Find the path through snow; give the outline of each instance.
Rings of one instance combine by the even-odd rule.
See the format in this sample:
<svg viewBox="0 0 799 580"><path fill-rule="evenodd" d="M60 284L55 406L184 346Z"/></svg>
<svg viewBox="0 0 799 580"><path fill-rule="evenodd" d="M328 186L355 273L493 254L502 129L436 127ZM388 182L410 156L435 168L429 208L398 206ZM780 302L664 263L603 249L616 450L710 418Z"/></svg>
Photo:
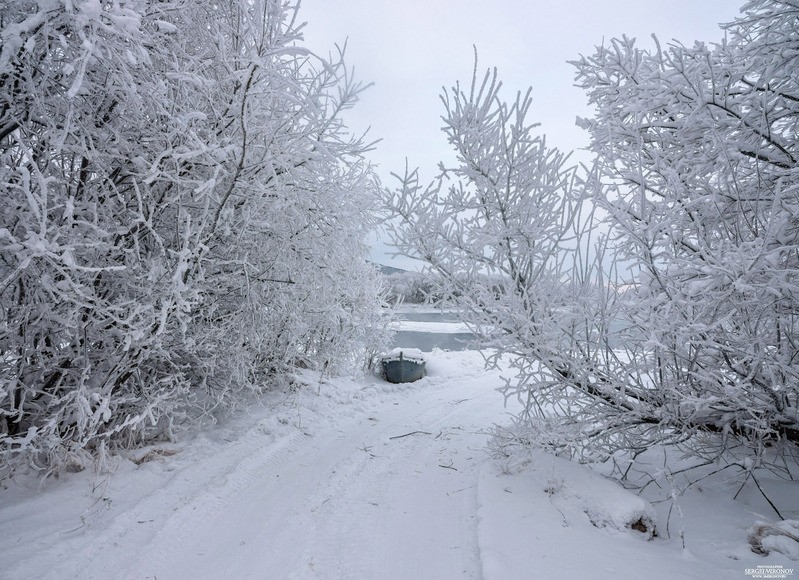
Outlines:
<svg viewBox="0 0 799 580"><path fill-rule="evenodd" d="M336 397L350 400L305 402L293 410L286 410L264 409L240 425L224 426L186 444L177 455L149 462L115 475L101 495L111 506L71 532L72 521L61 521L62 528L31 530L17 542L12 578L244 579L287 578L480 578L482 574L477 538L477 483L479 467L486 459L485 445L491 425L507 418L502 398L495 390L501 383L498 373L482 371L479 357L440 352L429 364L430 376L415 384L396 387L375 380L359 386L363 392L342 395L342 384L321 384ZM48 490L54 504L73 487ZM25 513L25 503L42 502L42 496L20 498L19 513ZM89 508L92 498L83 493L77 500ZM150 491L137 498L137 480ZM43 553L33 554L36 544Z"/></svg>
<svg viewBox="0 0 799 580"><path fill-rule="evenodd" d="M223 486L213 490L214 500L201 496L174 514L131 569L131 577L188 578L480 578L476 517L478 464L484 459L485 431L503 415L502 400L492 389L496 385L482 377L430 385L429 390L418 390L350 422L311 437L297 436L280 449L254 449L247 461L227 476Z"/></svg>
<svg viewBox="0 0 799 580"><path fill-rule="evenodd" d="M680 497L673 514L670 502L657 503L659 537L648 543L641 533L624 528L624 516L649 510L645 501L582 465L536 451L506 474L484 451L490 429L514 411L495 390L502 382L498 371L484 371L479 353L435 351L428 356L429 377L408 385L391 385L375 378L319 380L309 373L299 390L271 393L260 406L171 444L131 453L110 477L86 471L50 481L40 491L33 476L19 476L0 489L0 580L103 580L279 580L290 579L407 580L581 578L611 579L748 578L759 570L777 570L783 579L793 575L794 561L776 552L765 558L751 554L745 532L769 507L751 490L734 502L736 482L693 487ZM790 510L796 482L764 481Z"/></svg>

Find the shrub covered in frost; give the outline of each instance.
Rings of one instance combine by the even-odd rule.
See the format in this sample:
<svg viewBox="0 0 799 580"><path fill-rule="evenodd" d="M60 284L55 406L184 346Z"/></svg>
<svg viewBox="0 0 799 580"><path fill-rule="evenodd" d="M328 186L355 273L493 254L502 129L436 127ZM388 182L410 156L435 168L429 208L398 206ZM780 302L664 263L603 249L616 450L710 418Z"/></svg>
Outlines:
<svg viewBox="0 0 799 580"><path fill-rule="evenodd" d="M373 223L374 179L362 156L368 146L348 134L339 113L354 104L361 89L348 74L340 58L327 63L303 49L294 7L277 0L207 2L198 0L117 3L87 0L73 3L4 2L0 22L0 299L0 464L5 468L25 459L50 468L118 445L169 434L176 422L224 408L296 363L326 369L354 364L365 344L380 347L379 283L366 262L365 234Z"/></svg>
<svg viewBox="0 0 799 580"><path fill-rule="evenodd" d="M712 463L736 447L760 466L781 464L786 454L795 456L799 435L799 181L799 14L794 0L753 0L745 4L742 17L726 27L727 40L717 45L660 46L644 51L629 38L616 39L575 63L578 84L586 90L596 116L579 122L590 134L596 164L579 179L563 154L549 147L527 119L531 104L529 93L503 102L495 72L444 93L445 132L458 160L429 185L419 184L417 172L407 171L387 200L401 223L395 231L399 246L409 255L425 260L444 280L485 343L512 357L517 374L506 390L526 404L517 424L520 435L587 458L604 459L621 450L635 454L658 444L679 444L693 456ZM500 292L480 280L485 274L501 279Z"/></svg>

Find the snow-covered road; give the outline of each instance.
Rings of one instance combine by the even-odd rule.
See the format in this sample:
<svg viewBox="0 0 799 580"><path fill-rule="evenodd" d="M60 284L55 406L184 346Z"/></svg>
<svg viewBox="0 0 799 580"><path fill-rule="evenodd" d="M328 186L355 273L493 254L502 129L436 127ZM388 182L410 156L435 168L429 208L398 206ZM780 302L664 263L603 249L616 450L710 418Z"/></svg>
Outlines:
<svg viewBox="0 0 799 580"><path fill-rule="evenodd" d="M433 384L378 407L370 413L312 437L296 435L282 445L256 449L213 490L213 497L199 496L174 512L131 568L130 578L189 578L478 578L481 574L477 538L477 476L479 463L484 460L485 431L504 414L502 399L493 390L494 382L473 379Z"/></svg>
<svg viewBox="0 0 799 580"><path fill-rule="evenodd" d="M43 520L34 531L21 524L12 570L15 578L245 579L322 578L480 578L482 574L477 536L477 485L479 468L487 459L485 444L492 425L507 419L503 399L495 390L502 382L497 372L483 371L479 356L440 352L429 364L429 376L413 385L392 386L373 378L359 384L344 380L319 385L321 396L295 394L273 408L255 409L248 416L210 430L176 447L177 454L140 463L125 462L111 479L92 494L70 485L49 490L43 509L56 513L51 527ZM28 512L45 500L42 496L20 497L19 514ZM69 518L65 500L82 519Z"/></svg>
<svg viewBox="0 0 799 580"><path fill-rule="evenodd" d="M110 475L86 470L48 481L38 490L35 474L17 476L0 487L0 580L160 580L247 579L448 580L453 579L518 580L559 577L615 580L640 577L642 568L650 580L678 578L740 578L760 564L793 569L792 560L775 552L767 558L751 554L746 531L768 507L751 489L734 502L735 482L691 488L673 502L658 501L657 514L659 536L651 541L628 525L642 514L654 515L648 502L583 465L537 451L522 456L523 462L500 466L486 451L489 430L517 409L494 390L502 384L499 371L485 371L480 353L434 351L428 355L429 376L413 384L391 385L375 377L326 379L306 372L299 388L276 389L247 411L199 432L185 432L179 441L129 453Z"/></svg>

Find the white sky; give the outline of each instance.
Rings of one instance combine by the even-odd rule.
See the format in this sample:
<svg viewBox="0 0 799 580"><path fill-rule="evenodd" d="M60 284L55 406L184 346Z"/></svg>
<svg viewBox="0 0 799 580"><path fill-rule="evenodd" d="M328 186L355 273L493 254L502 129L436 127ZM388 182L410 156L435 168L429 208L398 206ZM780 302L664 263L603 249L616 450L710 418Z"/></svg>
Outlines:
<svg viewBox="0 0 799 580"><path fill-rule="evenodd" d="M509 100L520 90L533 86L532 121L540 122L549 144L568 152L587 146L587 135L574 125L576 116L590 116L584 92L573 86L574 71L567 61L593 53L595 45L625 34L638 39L641 46L651 47L653 32L663 44L675 39L690 46L695 40L714 42L723 38L718 23L734 20L743 1L731 0L301 0L300 20L306 21L305 46L324 55L347 41L346 61L361 81L374 83L346 118L353 131L362 131L369 127L372 139L383 139L371 156L385 185L392 184L388 173L403 171L406 157L413 168L418 165L424 178L434 177L437 162L452 159L441 126L442 107L438 98L443 86L470 82L473 65L473 46L477 46L480 71L497 66ZM408 264L389 261L377 243L374 260L403 268Z"/></svg>

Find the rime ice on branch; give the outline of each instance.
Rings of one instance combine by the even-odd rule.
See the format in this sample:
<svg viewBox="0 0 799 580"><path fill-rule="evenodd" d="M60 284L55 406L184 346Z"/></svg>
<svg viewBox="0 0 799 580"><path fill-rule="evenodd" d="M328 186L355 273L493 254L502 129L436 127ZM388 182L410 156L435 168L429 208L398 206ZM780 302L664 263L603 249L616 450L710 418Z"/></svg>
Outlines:
<svg viewBox="0 0 799 580"><path fill-rule="evenodd" d="M257 391L295 364L332 370L361 358L365 345L380 347L379 284L367 263L364 240L374 221L374 178L363 156L370 146L349 134L339 114L354 104L363 87L353 81L340 56L328 62L303 49L296 9L278 0L227 0L211 4L198 0L132 3L6 3L0 21L0 300L0 466L27 459L50 468L104 454L109 447L168 435L177 423L235 405L248 392Z"/></svg>

